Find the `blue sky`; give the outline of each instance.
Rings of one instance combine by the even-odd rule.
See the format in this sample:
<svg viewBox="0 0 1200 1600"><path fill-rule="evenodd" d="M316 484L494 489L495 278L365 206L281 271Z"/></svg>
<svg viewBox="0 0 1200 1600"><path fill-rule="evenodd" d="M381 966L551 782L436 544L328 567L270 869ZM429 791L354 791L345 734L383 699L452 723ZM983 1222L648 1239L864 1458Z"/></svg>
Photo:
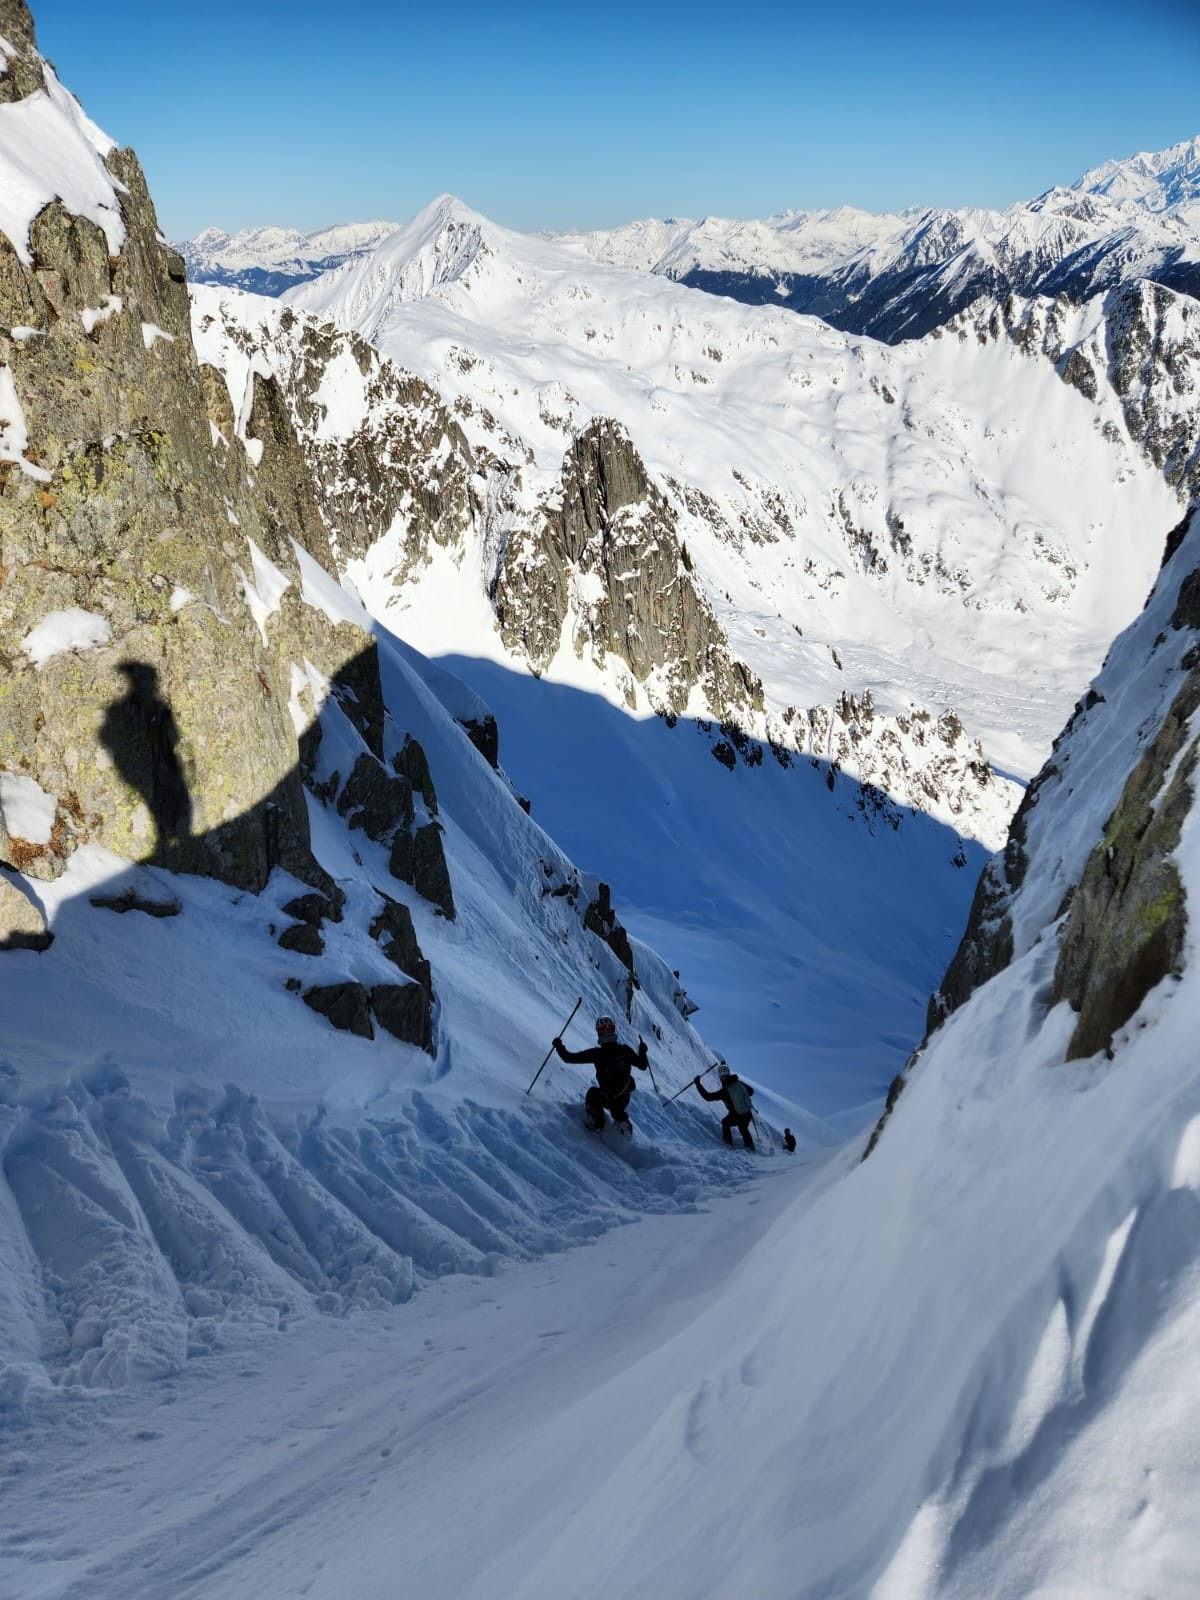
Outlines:
<svg viewBox="0 0 1200 1600"><path fill-rule="evenodd" d="M405 219L440 192L452 192L499 222L522 229L607 226L647 215L746 216L847 203L878 211L923 203L1006 206L1105 161L1200 134L1200 5L1194 0L1090 0L1084 3L877 3L626 4L626 0L513 6L344 0L342 5L253 0L164 5L161 0L33 0L41 47L97 122L141 155L167 236L181 239L212 223L229 230L269 222L309 229L340 220Z"/></svg>

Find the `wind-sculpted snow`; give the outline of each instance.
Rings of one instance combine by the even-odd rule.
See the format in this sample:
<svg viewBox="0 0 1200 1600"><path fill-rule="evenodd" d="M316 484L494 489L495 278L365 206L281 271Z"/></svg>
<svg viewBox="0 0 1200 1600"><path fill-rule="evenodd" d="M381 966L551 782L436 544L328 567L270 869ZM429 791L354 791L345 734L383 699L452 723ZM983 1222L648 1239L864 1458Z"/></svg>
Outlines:
<svg viewBox="0 0 1200 1600"><path fill-rule="evenodd" d="M341 1314L404 1303L427 1282L450 1273L489 1274L499 1266L561 1250L649 1212L684 1207L748 1176L737 1160L718 1178L702 1120L686 1113L668 1119L657 1103L638 1110L638 1144L618 1149L585 1133L578 1106L565 1118L561 1083L545 1085L543 1103L486 1105L415 1090L389 1109L342 1123L326 1109L280 1115L235 1086L182 1085L162 1111L136 1091L112 1059L50 1094L30 1091L20 1071L4 1072L3 1169L10 1222L1 1241L9 1295L34 1311L0 1351L0 1419L10 1425L47 1396L46 1378L62 1385L111 1388L179 1373L188 1359L258 1335L280 1334L318 1313Z"/></svg>

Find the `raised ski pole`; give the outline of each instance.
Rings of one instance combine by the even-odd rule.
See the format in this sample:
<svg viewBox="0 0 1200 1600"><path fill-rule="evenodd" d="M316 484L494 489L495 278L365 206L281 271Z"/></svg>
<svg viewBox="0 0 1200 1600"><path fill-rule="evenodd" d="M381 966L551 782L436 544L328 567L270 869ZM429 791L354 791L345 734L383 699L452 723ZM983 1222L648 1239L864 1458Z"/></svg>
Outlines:
<svg viewBox="0 0 1200 1600"><path fill-rule="evenodd" d="M693 1086L694 1080L690 1080L681 1089L667 1099L664 1103L668 1104L671 1103ZM706 1075L725 1063L719 1061L714 1063L698 1076L705 1077Z"/></svg>
<svg viewBox="0 0 1200 1600"><path fill-rule="evenodd" d="M528 1095L536 1083L554 1051L553 1042L538 1070L526 1091ZM557 1037L562 1038L582 1003L582 996L576 1002L574 1007L567 1020Z"/></svg>
<svg viewBox="0 0 1200 1600"><path fill-rule="evenodd" d="M652 1065L647 1058L647 1065L653 1089L656 1094L659 1094L656 1081L654 1075Z"/></svg>

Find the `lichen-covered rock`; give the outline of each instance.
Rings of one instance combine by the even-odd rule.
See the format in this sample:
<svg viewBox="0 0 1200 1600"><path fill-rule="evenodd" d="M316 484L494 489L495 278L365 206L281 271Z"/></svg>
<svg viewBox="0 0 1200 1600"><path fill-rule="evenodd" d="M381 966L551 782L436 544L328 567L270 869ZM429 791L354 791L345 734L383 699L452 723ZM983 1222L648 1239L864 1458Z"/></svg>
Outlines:
<svg viewBox="0 0 1200 1600"><path fill-rule="evenodd" d="M0 952L19 950L45 951L54 940L40 907L7 876L0 872Z"/></svg>
<svg viewBox="0 0 1200 1600"><path fill-rule="evenodd" d="M189 301L181 259L162 243L140 168L131 151L114 151L106 161L117 181L125 238L115 257L101 228L55 201L41 211L28 231L29 267L0 235L0 365L10 376L29 439L23 462L0 462L0 772L30 777L58 801L53 838L20 861L6 844L1 859L44 877L55 874L80 842L98 842L122 855L261 889L276 864L323 889L327 879L312 858L290 701L292 664L307 659L352 700L367 743L381 754L383 714L372 643L360 629L305 603L293 540L326 564L333 558L328 535L281 397L268 379L256 375L245 404L254 447L235 435L236 412L211 369L201 372L192 343ZM6 100L34 92L42 84L28 14L20 0L4 0L3 31L17 49L19 67L0 80Z"/></svg>
<svg viewBox="0 0 1200 1600"><path fill-rule="evenodd" d="M1188 722L1200 703L1200 672L1192 671L1154 739L1130 775L1103 838L1091 856L1072 900L1061 940L1053 990L1053 1000L1068 999L1079 1018L1066 1053L1069 1060L1109 1050L1114 1032L1131 1018L1149 991L1167 976L1180 970L1187 919L1183 884L1172 858L1191 807L1198 740L1188 738Z"/></svg>

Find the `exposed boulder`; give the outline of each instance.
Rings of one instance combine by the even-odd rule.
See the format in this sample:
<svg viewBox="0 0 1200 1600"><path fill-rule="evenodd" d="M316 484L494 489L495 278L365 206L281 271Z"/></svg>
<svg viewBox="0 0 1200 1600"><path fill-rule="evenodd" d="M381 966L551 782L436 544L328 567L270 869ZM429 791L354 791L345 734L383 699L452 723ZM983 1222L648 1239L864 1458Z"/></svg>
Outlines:
<svg viewBox="0 0 1200 1600"><path fill-rule="evenodd" d="M494 770L498 768L499 748L499 732L495 716L490 713L478 720L457 719L473 745Z"/></svg>
<svg viewBox="0 0 1200 1600"><path fill-rule="evenodd" d="M112 895L94 895L89 897L89 902L94 908L107 909L120 914L136 911L153 918L166 918L179 915L182 909L181 902L171 894L149 894L132 886Z"/></svg>
<svg viewBox="0 0 1200 1600"><path fill-rule="evenodd" d="M339 921L341 917L340 901L344 898L339 888L337 902L315 891L300 895L287 902L282 908L283 914L314 926L318 925L322 920Z"/></svg>
<svg viewBox="0 0 1200 1600"><path fill-rule="evenodd" d="M359 757L337 800L337 811L348 818L350 828L362 828L368 838L379 842L398 825L406 830L411 827L414 815L413 792L412 784L405 776L391 776L375 757L364 753Z"/></svg>
<svg viewBox="0 0 1200 1600"><path fill-rule="evenodd" d="M317 926L306 922L299 922L284 930L277 940L280 947L287 950L315 957L324 953L324 940Z"/></svg>
<svg viewBox="0 0 1200 1600"><path fill-rule="evenodd" d="M370 992L371 1009L380 1026L397 1038L433 1054L432 1015L429 994L421 984L415 982L401 985L375 985Z"/></svg>
<svg viewBox="0 0 1200 1600"><path fill-rule="evenodd" d="M456 914L449 871L442 843L440 823L431 822L417 830L414 836L414 871L413 884L422 897L434 904L446 918L454 921Z"/></svg>
<svg viewBox="0 0 1200 1600"><path fill-rule="evenodd" d="M394 769L410 783L414 791L420 794L431 816L438 816L438 802L427 757L421 744L409 735L401 749L393 758Z"/></svg>
<svg viewBox="0 0 1200 1600"><path fill-rule="evenodd" d="M6 874L0 872L0 952L18 950L45 951L54 940L40 907Z"/></svg>
<svg viewBox="0 0 1200 1600"><path fill-rule="evenodd" d="M385 896L384 908L370 924L370 936L380 942L385 956L404 973L424 986L432 996L431 969L420 948L408 907Z"/></svg>
<svg viewBox="0 0 1200 1600"><path fill-rule="evenodd" d="M348 981L342 983L314 986L304 991L303 998L306 1004L327 1018L334 1027L370 1039L375 1036L371 1021L368 991L360 982Z"/></svg>
<svg viewBox="0 0 1200 1600"><path fill-rule="evenodd" d="M603 940L632 974L634 967L633 953L626 930L617 918L611 903L611 890L609 885L603 882L598 885L597 895L586 907L583 917L583 925Z"/></svg>

